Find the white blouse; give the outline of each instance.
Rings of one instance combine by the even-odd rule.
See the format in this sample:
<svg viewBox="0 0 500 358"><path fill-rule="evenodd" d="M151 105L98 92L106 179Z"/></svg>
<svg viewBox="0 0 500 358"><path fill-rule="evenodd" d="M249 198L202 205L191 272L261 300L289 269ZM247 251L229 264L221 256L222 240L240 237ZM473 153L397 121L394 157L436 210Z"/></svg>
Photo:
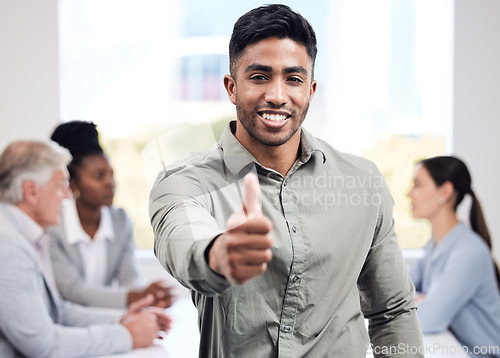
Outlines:
<svg viewBox="0 0 500 358"><path fill-rule="evenodd" d="M93 239L85 232L80 222L75 201L73 200L68 200L63 207L64 215L64 228L67 240L70 245L78 245L81 255L84 268L84 272L85 282L90 285L105 285L107 266L107 249L106 240L114 240L115 236L111 218L108 207L105 206L101 207L101 220L97 231Z"/></svg>

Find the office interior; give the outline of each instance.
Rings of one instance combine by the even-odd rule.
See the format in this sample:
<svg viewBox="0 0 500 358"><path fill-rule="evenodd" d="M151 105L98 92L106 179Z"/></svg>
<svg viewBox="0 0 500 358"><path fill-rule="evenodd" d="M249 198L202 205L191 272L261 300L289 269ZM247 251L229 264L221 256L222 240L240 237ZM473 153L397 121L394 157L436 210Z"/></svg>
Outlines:
<svg viewBox="0 0 500 358"><path fill-rule="evenodd" d="M498 214L497 200L500 196L500 170L496 156L500 151L498 136L500 132L500 84L500 72L497 67L500 62L500 43L498 39L500 24L497 20L500 13L500 2L493 0L449 0L453 13L452 109L452 122L451 139L447 151L464 159L473 175L475 191L481 199L493 240L495 259L500 262L500 222L497 218ZM11 141L19 139L46 139L60 120L60 108L59 11L60 1L50 0L39 2L30 2L26 0L5 0L0 2L0 44L2 51L0 58L0 116L1 120L0 145L1 150Z"/></svg>

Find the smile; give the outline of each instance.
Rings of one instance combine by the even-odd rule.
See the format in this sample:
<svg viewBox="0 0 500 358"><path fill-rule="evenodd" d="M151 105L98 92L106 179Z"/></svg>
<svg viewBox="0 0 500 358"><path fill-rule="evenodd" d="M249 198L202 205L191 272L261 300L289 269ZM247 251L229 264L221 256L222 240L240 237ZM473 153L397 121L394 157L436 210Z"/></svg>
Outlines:
<svg viewBox="0 0 500 358"><path fill-rule="evenodd" d="M282 114L274 114L262 113L261 116L265 119L274 122L281 122L285 120L289 116Z"/></svg>
<svg viewBox="0 0 500 358"><path fill-rule="evenodd" d="M280 112L272 111L259 111L258 114L263 124L268 128L273 130L277 130L285 126L292 117L289 113L281 111Z"/></svg>

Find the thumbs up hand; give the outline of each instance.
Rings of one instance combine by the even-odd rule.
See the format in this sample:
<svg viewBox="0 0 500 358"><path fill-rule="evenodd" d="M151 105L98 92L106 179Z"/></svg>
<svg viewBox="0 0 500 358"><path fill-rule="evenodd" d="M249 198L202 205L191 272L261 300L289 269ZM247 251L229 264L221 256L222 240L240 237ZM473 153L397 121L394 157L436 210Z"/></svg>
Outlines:
<svg viewBox="0 0 500 358"><path fill-rule="evenodd" d="M252 173L248 173L244 178L244 193L242 210L234 213L231 215L226 224L226 230L232 229L261 214L260 193L260 187L257 176Z"/></svg>
<svg viewBox="0 0 500 358"><path fill-rule="evenodd" d="M273 242L270 233L272 224L270 220L262 215L260 203L260 187L256 174L250 173L244 177L244 186L245 190L242 210L234 213L226 223L227 229L225 233L216 238L209 252L209 265L211 269L220 274L233 283L242 284L266 271L268 262L272 259L271 247Z"/></svg>

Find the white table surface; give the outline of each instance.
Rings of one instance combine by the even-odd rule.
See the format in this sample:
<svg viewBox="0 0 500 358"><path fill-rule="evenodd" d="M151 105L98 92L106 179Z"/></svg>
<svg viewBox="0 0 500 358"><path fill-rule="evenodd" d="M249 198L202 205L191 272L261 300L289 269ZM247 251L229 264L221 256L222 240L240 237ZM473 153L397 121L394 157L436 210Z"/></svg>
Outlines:
<svg viewBox="0 0 500 358"><path fill-rule="evenodd" d="M189 296L183 296L178 299L168 311L173 321L171 330L163 340L156 340L152 346L146 348L136 349L128 353L105 356L100 358L133 358L197 358L199 346L199 333L197 323L197 312Z"/></svg>
<svg viewBox="0 0 500 358"><path fill-rule="evenodd" d="M187 293L181 295L174 304L168 311L173 320L172 326L171 330L164 340L156 340L152 346L145 348L134 350L128 353L100 357L102 358L198 358L199 334L197 324L197 311ZM424 336L425 358L468 358L469 356L463 352L461 346L455 338L450 332L445 332L440 334ZM369 351L366 358L374 357Z"/></svg>

